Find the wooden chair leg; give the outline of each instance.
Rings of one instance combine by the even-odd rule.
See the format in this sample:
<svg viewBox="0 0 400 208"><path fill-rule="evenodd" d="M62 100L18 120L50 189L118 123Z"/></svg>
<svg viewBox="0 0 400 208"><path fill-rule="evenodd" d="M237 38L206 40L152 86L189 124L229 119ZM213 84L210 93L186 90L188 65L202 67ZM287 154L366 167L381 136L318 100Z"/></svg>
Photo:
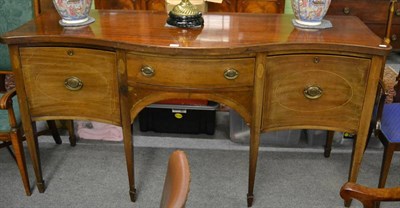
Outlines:
<svg viewBox="0 0 400 208"><path fill-rule="evenodd" d="M364 151L365 152L367 148L373 132L375 128L376 124L376 122L371 122L368 133L368 135L365 146Z"/></svg>
<svg viewBox="0 0 400 208"><path fill-rule="evenodd" d="M382 164L381 168L379 181L378 188L384 188L386 183L387 178L391 164L391 163L395 149L395 146L390 144L389 144L384 147L384 151L383 155ZM380 206L380 202L376 202L375 204L375 208L379 208Z"/></svg>
<svg viewBox="0 0 400 208"><path fill-rule="evenodd" d="M76 144L76 138L74 130L74 125L73 120L67 120L66 122L67 130L68 128L69 138L70 144L71 146L75 146Z"/></svg>
<svg viewBox="0 0 400 208"><path fill-rule="evenodd" d="M395 148L394 149L394 145L389 144L384 148L384 152L383 156L381 169L379 183L378 188L382 188L386 186L385 185L387 177L390 167L391 163Z"/></svg>
<svg viewBox="0 0 400 208"><path fill-rule="evenodd" d="M8 90L6 89L5 80L6 74L0 74L0 81L1 79L0 84L0 90L1 92L5 92Z"/></svg>
<svg viewBox="0 0 400 208"><path fill-rule="evenodd" d="M325 144L324 151L324 155L326 158L330 157L332 146L334 134L334 131L327 131L326 143Z"/></svg>
<svg viewBox="0 0 400 208"><path fill-rule="evenodd" d="M22 135L17 129L13 129L10 134L11 140L12 145L14 150L14 153L16 160L21 176L26 195L30 196L31 194L29 179L27 172L25 156L22 143Z"/></svg>
<svg viewBox="0 0 400 208"><path fill-rule="evenodd" d="M54 120L47 120L47 123L52 135L54 140L56 144L62 144L62 140L61 139L58 131L57 128L56 124Z"/></svg>

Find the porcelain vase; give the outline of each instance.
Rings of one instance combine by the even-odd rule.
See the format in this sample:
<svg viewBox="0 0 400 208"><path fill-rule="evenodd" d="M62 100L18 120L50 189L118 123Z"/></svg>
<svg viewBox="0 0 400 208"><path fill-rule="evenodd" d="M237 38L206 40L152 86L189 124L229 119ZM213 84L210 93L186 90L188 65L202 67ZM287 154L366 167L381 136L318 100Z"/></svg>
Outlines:
<svg viewBox="0 0 400 208"><path fill-rule="evenodd" d="M62 23L67 24L80 24L88 21L89 19L89 13L91 8L92 2L92 0L53 0L53 3L57 11L61 17L62 19Z"/></svg>
<svg viewBox="0 0 400 208"><path fill-rule="evenodd" d="M327 12L331 2L331 0L291 0L291 4L296 21L298 24L311 26L320 25L323 19Z"/></svg>

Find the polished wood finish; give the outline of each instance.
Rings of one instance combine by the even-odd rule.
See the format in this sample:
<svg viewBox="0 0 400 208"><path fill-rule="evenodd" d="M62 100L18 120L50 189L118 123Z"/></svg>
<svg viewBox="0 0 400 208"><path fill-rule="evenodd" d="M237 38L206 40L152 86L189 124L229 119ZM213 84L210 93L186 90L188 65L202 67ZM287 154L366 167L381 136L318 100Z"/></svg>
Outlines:
<svg viewBox="0 0 400 208"><path fill-rule="evenodd" d="M327 15L353 15L358 17L375 33L380 37L385 37L387 17L389 11L389 7L390 1L388 0L332 0L330 6L328 10ZM394 49L400 49L400 8L396 2L395 15L393 19L393 25L390 37Z"/></svg>
<svg viewBox="0 0 400 208"><path fill-rule="evenodd" d="M221 88L221 89L229 87L251 87L253 84L253 79L255 59L253 58L235 59L193 59L189 57L157 56L158 57L131 53L127 55L127 67L128 79L141 84L149 84L162 87L167 86L175 86L177 87L184 86L196 88ZM224 72L228 69L235 69L240 75L234 79L228 79L224 76ZM144 65L150 67L154 70L154 75L148 76L144 75L141 71ZM205 65L214 66L211 68L204 68ZM168 76L172 74L176 75L174 77ZM186 70L176 70L180 68L185 69Z"/></svg>
<svg viewBox="0 0 400 208"><path fill-rule="evenodd" d="M120 126L120 110L117 75L115 73L115 53L111 52L90 49L63 47L26 47L20 49L21 63L24 67L23 75L25 82L24 84L31 116L45 118L48 116L54 118L58 116L65 119L69 117L77 119L81 118L101 121L106 120ZM65 85L65 80L72 77L75 77L81 80L83 84L82 88L77 90L70 90Z"/></svg>
<svg viewBox="0 0 400 208"><path fill-rule="evenodd" d="M274 90L264 98L264 104L268 107L263 111L262 130L266 129L275 130L284 129L288 126L296 126L300 128L317 123L321 126L332 126L339 122L346 128L346 132L356 132L361 114L364 100L362 96L355 96L364 94L367 86L367 78L371 61L369 58L339 56L316 54L301 55L295 55L267 57L267 67L269 72L266 78L268 80L279 80L279 82L266 82L265 88ZM317 86L321 88L323 95L318 99L307 99L302 91L311 86ZM305 66L305 70L293 72L299 66ZM290 114L296 118L291 119L287 119L287 114Z"/></svg>
<svg viewBox="0 0 400 208"><path fill-rule="evenodd" d="M200 99L212 100L226 105L238 112L251 127L249 166L248 206L253 204L255 178L258 154L259 136L261 132L279 129L327 129L333 131L351 131L359 135L355 145L349 175L349 182L356 182L365 145L377 87L386 56L390 51L390 47L379 47L383 40L376 36L357 17L328 16L334 27L326 30L312 31L299 30L293 27L291 15L264 14L212 13L204 14L205 25L201 28L183 29L165 26L166 16L165 12L93 10L90 15L97 20L89 26L78 29L63 28L58 24L59 16L54 13L46 13L16 30L3 35L0 40L9 45L14 70L17 77L17 90L20 95L19 100L24 121L49 119L76 118L78 113L53 112L40 114L30 112L35 108L30 101L32 95L41 96L30 92L31 87L41 85L29 76L30 67L36 65L43 61L48 64L53 59L55 63L66 61L60 59L58 52L64 49L78 51L89 51L100 60L110 60L110 56L115 57L113 66L103 64L98 71L114 71L116 75L110 75L109 80L117 79L118 88L113 85L102 85L107 95L119 95L119 106L115 117L99 116L97 111L86 115L85 98L76 98L83 101L81 107L75 109L87 118L95 120L101 118L103 122L116 124L114 119L119 116L118 125L122 126L131 200L135 201L136 195L133 165L133 145L130 126L136 116L143 108L152 103L171 98ZM34 162L35 171L40 188L44 188L35 139L28 136L28 143ZM325 92L320 99L310 100L302 96L305 86L318 84ZM54 78L49 82L58 79L58 85L63 86L67 73L53 73L62 69L42 68ZM223 75L224 70L233 68L239 72L237 79L227 80ZM85 69L81 71L66 67L73 73L83 73L86 78L98 79L97 73L85 74ZM151 65L155 72L152 76L146 76L141 70ZM45 53L54 58L42 59L42 50L48 49L55 53ZM335 113L351 113L346 122ZM32 134L30 122L23 122L28 135ZM315 111L310 111L305 107L310 105L319 110L320 115ZM117 103L116 97L109 97L104 100ZM26 50L37 49L37 53L26 54ZM85 62L74 59L82 69ZM297 104L291 103L289 98L294 96ZM94 65L94 62L83 56L83 59ZM45 105L44 98L35 98L40 101ZM289 82L291 86L279 84ZM97 88L88 88L94 92ZM67 93L57 89L61 93Z"/></svg>
<svg viewBox="0 0 400 208"><path fill-rule="evenodd" d="M285 0L225 0L221 3L206 2L209 12L231 12L254 13L283 13L285 6ZM135 10L147 10L162 11L166 11L165 0L138 0L134 1L130 0L95 0L95 9L112 9Z"/></svg>
<svg viewBox="0 0 400 208"><path fill-rule="evenodd" d="M354 183L348 182L343 185L340 191L341 197L346 200L355 199L359 200L363 204L364 208L375 208L379 202L384 201L400 201L400 187L388 188L373 188L367 187Z"/></svg>
<svg viewBox="0 0 400 208"><path fill-rule="evenodd" d="M287 51L279 48L285 43L285 49L289 50L300 49L302 45L306 44L309 50L323 50L330 51L339 49L344 53L365 53L369 55L385 55L390 51L390 47L386 48L380 48L381 38L376 36L360 21L356 17L336 16L327 18L332 21L334 28L312 32L295 29L291 22L293 17L289 15L261 14L222 14L212 13L204 15L205 24L203 28L184 31L178 28L165 27L167 15L161 12L133 11L113 11L117 17L113 18L110 11L94 10L89 14L97 20L89 26L77 30L64 28L58 24L59 15L55 12L42 15L17 30L9 32L3 35L1 41L8 44L37 43L57 43L72 46L81 44L101 47L111 51L117 48L145 53L155 52L168 55L195 55L199 58L209 56L222 57L253 57L256 52L268 50L277 54L281 51ZM131 21L119 21L127 18ZM225 51L229 47L229 54ZM193 35L188 37L187 32Z"/></svg>

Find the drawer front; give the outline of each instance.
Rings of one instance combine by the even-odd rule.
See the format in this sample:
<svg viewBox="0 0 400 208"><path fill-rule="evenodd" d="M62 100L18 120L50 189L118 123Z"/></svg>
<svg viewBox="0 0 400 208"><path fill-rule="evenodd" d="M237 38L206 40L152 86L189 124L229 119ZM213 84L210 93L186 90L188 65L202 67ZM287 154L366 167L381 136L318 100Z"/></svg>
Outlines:
<svg viewBox="0 0 400 208"><path fill-rule="evenodd" d="M368 23L386 23L387 17L389 6L389 1L379 0L358 1L338 0L332 0L332 1L327 13L329 15L353 15L359 17L363 22ZM400 12L398 6L396 6L396 14L393 20L396 23L400 23L400 16L399 18Z"/></svg>
<svg viewBox="0 0 400 208"><path fill-rule="evenodd" d="M333 127L354 131L357 129L362 108L368 76L368 72L371 61L367 59L352 57L315 54L316 55L292 55L268 57L266 67L266 94L264 95L262 129L276 129L280 127L292 127L305 128L310 126Z"/></svg>
<svg viewBox="0 0 400 208"><path fill-rule="evenodd" d="M52 116L57 116L83 118L95 118L119 124L120 116L118 85L117 75L115 67L115 53L106 51L77 48L51 47L28 47L26 48L20 48L21 61L23 74L30 112L33 117Z"/></svg>
<svg viewBox="0 0 400 208"><path fill-rule="evenodd" d="M173 57L160 57L137 54L128 54L127 57L128 79L138 83L161 86L199 88L218 88L235 87L252 86L253 82L255 59L253 58L231 59L196 59Z"/></svg>

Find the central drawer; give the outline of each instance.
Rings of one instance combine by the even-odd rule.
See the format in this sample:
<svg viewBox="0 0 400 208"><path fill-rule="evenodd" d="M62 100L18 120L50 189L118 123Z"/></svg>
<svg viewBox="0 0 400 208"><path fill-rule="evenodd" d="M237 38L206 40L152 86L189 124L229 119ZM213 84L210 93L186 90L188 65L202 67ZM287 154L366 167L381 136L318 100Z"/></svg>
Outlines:
<svg viewBox="0 0 400 208"><path fill-rule="evenodd" d="M117 72L115 68L116 62L116 56L114 52L81 48L57 47L26 47L20 49L22 71L25 84L25 89L28 101L29 109L32 117L50 117L54 118L61 116L64 118L71 118L92 119L109 122L116 124L120 124L120 111Z"/></svg>
<svg viewBox="0 0 400 208"><path fill-rule="evenodd" d="M305 128L310 126L323 128L328 127L343 129L353 132L358 128L359 120L363 106L371 59L346 56L316 54L310 54L308 55L287 55L268 57L266 63L266 81L263 108L262 130L268 130L289 127Z"/></svg>
<svg viewBox="0 0 400 208"><path fill-rule="evenodd" d="M128 79L137 83L160 86L198 88L216 88L237 87L252 86L253 82L255 62L255 58L244 58L208 59L200 59L178 57L154 56L129 53L127 57Z"/></svg>

